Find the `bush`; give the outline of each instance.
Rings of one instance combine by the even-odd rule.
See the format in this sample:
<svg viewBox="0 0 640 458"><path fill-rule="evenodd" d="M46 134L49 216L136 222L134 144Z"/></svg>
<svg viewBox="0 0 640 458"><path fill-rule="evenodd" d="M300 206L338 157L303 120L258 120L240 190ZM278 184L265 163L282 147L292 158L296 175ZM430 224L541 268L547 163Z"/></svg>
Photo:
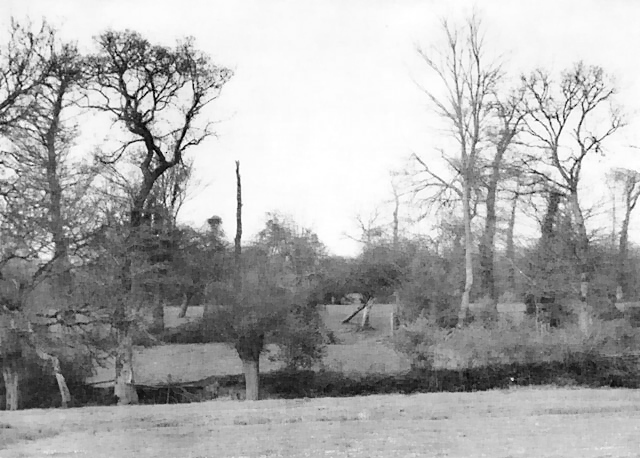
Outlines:
<svg viewBox="0 0 640 458"><path fill-rule="evenodd" d="M473 323L467 327L446 332L421 317L397 333L395 348L411 358L413 367L436 369L444 368L463 370L475 368L487 368L503 365L514 365L525 366L556 363L565 364L591 364L602 365L609 359L627 355L640 345L640 331L632 327L626 320L604 321L595 319L590 335L584 335L576 325L571 325L564 328L553 328L543 335L538 334L532 319L526 319L520 324L514 324L503 321L499 321L490 326L483 326L479 323Z"/></svg>
<svg viewBox="0 0 640 458"><path fill-rule="evenodd" d="M457 279L461 278L458 271L459 264L451 262L439 256L425 251L418 252L407 268L399 289L403 305L401 312L403 322L410 322L421 316L427 317L435 323L442 327L454 327L457 323L457 315L460 302L460 297L458 293L460 286Z"/></svg>
<svg viewBox="0 0 640 458"><path fill-rule="evenodd" d="M280 351L275 358L284 362L286 368L290 370L297 369L309 369L322 359L324 355L326 344L331 342L335 337L327 332L317 308L311 305L304 306L294 306L284 317L286 324L282 326L275 336L275 342L280 346Z"/></svg>
<svg viewBox="0 0 640 458"><path fill-rule="evenodd" d="M451 332L444 329L436 325L433 321L426 318L423 315L414 321L400 328L395 335L394 342L394 346L397 351L409 356L413 369L430 369L434 367L436 355L436 345L440 342L444 341Z"/></svg>

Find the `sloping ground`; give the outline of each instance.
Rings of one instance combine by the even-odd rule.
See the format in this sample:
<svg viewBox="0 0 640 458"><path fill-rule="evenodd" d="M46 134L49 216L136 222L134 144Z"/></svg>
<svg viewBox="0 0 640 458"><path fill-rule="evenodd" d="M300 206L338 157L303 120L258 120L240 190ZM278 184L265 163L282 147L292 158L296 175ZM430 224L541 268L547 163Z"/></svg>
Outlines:
<svg viewBox="0 0 640 458"><path fill-rule="evenodd" d="M535 458L556 457L571 458L620 457L637 457L640 453L640 392L631 390L612 390L522 389L473 393L444 393L299 400L272 400L253 402L216 401L192 404L18 411L0 413L0 456L8 458L26 458L47 456L83 458L266 457L341 457L368 458L445 456L454 458L507 457Z"/></svg>
<svg viewBox="0 0 640 458"><path fill-rule="evenodd" d="M376 304L371 308L370 323L373 329L366 333L354 333L353 331L361 321L361 313L353 318L349 324L343 325L341 322L358 308L358 305L328 305L322 306L321 313L326 326L335 333L342 344L347 344L363 340L386 338L390 335L391 329L390 316L393 310L393 304ZM188 308L186 318L178 318L179 307L165 307L165 326L169 328L175 327L190 321L194 321L200 319L203 315L204 307L200 306L193 306Z"/></svg>
<svg viewBox="0 0 640 458"><path fill-rule="evenodd" d="M350 373L395 373L409 370L409 361L384 343L390 332L390 319L391 305L375 305L371 314L372 331L356 332L357 325L353 324L342 325L341 321L355 310L358 306L328 306L323 312L325 323L335 334L341 344L328 346L326 355L321 365L324 369ZM138 349L134 352L135 374L136 384L154 386L198 381L213 376L237 375L242 373L242 364L234 348L224 344L200 344L164 345L155 347ZM203 307L190 307L186 319L177 319L178 307L166 307L165 312L165 322L168 327L176 326L186 321L201 318L203 311ZM271 345L261 357L260 366L261 372L269 372L282 368L281 364L270 360L278 351L276 346ZM98 368L95 376L87 381L99 385L110 385L114 377L113 361L104 368ZM357 316L354 321L359 322Z"/></svg>
<svg viewBox="0 0 640 458"><path fill-rule="evenodd" d="M134 354L135 374L136 383L141 385L156 386L192 382L215 376L236 375L242 373L242 364L234 349L224 344L186 344L184 345L168 345L137 350ZM329 345L322 365L328 370L334 370L346 373L395 373L409 370L409 362L390 348L382 344L362 342L348 345ZM104 386L112 383L114 376L114 370L112 362L105 368L99 368L95 376L88 380L91 383ZM261 372L270 372L280 368L281 364L268 359L279 351L275 346L269 346L267 352L261 356L260 367Z"/></svg>
<svg viewBox="0 0 640 458"><path fill-rule="evenodd" d="M357 309L358 305L325 305L320 313L328 329L332 331L339 345L328 345L326 355L320 367L345 373L398 373L408 370L410 365L406 357L394 351L390 345L392 304L375 304L371 311L370 322L373 329L365 332L358 331L361 315L354 317L351 323L341 324L343 320ZM167 345L137 350L134 355L136 371L136 382L142 385L157 386L170 384L194 382L215 376L237 375L242 373L242 365L234 349L224 344L188 344L184 345ZM178 318L179 307L165 307L165 325L171 328L186 322L201 319L204 307L193 306L188 309L186 318ZM498 304L498 310L503 317L518 322L524 317L525 304L521 303ZM271 345L261 359L261 372L269 372L279 369L282 365L269 359L277 354L278 348ZM456 368L459 355L450 350L444 350L436 357L436 364L442 368ZM97 373L89 382L108 386L115 376L112 362L107 368L98 368ZM635 303L617 305L629 308ZM472 310L479 307L475 304L471 304Z"/></svg>

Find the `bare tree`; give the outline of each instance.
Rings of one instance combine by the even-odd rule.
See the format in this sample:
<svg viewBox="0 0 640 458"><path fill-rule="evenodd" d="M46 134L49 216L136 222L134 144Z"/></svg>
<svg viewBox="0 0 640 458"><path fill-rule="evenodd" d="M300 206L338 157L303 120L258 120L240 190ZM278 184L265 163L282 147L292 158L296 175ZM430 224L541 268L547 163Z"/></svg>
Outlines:
<svg viewBox="0 0 640 458"><path fill-rule="evenodd" d="M462 202L462 209L465 232L465 281L457 324L461 326L465 323L468 314L470 294L473 283L473 268L472 255L473 247L471 222L474 211L472 199L478 184L478 175L479 158L486 141L485 133L490 121L493 96L502 73L500 64L486 61L484 40L480 20L473 15L462 28L453 28L446 21L442 24L446 43L441 50L436 49L430 53L423 50L418 51L431 72L436 76L444 90L443 95L433 90L424 90L434 105L437 113L450 128L451 137L455 142L456 154L444 155L445 160L457 173L456 182L447 181L432 171L425 160L415 156L429 178L424 186L437 186L440 190L435 198L440 199L447 193L452 191Z"/></svg>
<svg viewBox="0 0 640 458"><path fill-rule="evenodd" d="M481 288L485 295L490 298L493 303L497 304L497 291L495 285L495 275L494 271L495 257L495 241L497 217L496 204L499 185L505 174L505 161L507 152L521 128L522 120L525 112L522 105L523 90L518 90L509 96L506 101L500 101L498 94L494 103L494 115L497 122L490 135L495 151L489 167L489 176L486 182L487 193L485 199L486 212L484 229L479 248L480 260L480 272ZM515 205L512 210L512 218L515 218Z"/></svg>
<svg viewBox="0 0 640 458"><path fill-rule="evenodd" d="M241 249L242 227L242 194L240 168L240 162L236 160L236 181L237 179L236 188L237 186L236 199L237 208L236 215L236 234L234 240L234 287L236 294L240 294L242 286L242 259L241 255L242 247Z"/></svg>
<svg viewBox="0 0 640 458"><path fill-rule="evenodd" d="M610 173L610 177L614 182L621 183L623 188L624 215L620 231L616 278L617 283L616 294L617 300L622 300L628 292L627 266L628 250L628 235L631 212L633 211L640 197L640 173L634 170L622 168L615 168Z"/></svg>
<svg viewBox="0 0 640 458"><path fill-rule="evenodd" d="M30 254L35 258L44 252L50 252L54 259L53 272L59 279L66 277L61 286L69 287L69 256L80 248L91 231L92 223L87 211L89 204L87 192L95 176L91 167L81 160L72 158L70 150L77 136L77 126L73 120L79 113L77 103L82 94L79 89L83 75L82 60L74 46L62 45L55 52L49 65L49 74L38 87L38 96L28 112L23 114L21 119L6 131L11 147L4 155L5 179L3 230L21 236L24 244L28 241Z"/></svg>
<svg viewBox="0 0 640 458"><path fill-rule="evenodd" d="M7 142L7 150L2 153L3 172L0 199L2 210L0 218L0 235L3 241L2 266L13 259L20 259L32 267L20 280L12 310L14 323L17 315L31 328L36 322L45 323L44 330L33 332L21 328L24 344L33 347L38 356L52 363L60 388L63 406L69 402L69 394L56 352L61 348L52 348L47 337L49 325L67 325L66 317L75 316L69 257L78 255L97 226L88 216L89 200L86 194L94 176L90 167L71 157L70 150L76 137L77 128L73 120L78 113L77 101L82 95L79 89L83 75L82 60L74 46L56 41L54 31L45 25L37 34L13 22L10 43L1 69L5 101L1 104L0 126ZM8 364L3 373L16 394L20 377L14 370L16 365ZM18 409L18 396L14 395L9 409ZM42 290L48 288L50 292L43 298ZM68 339L57 339L70 344L71 334Z"/></svg>
<svg viewBox="0 0 640 458"><path fill-rule="evenodd" d="M219 96L221 89L231 76L230 70L212 64L208 57L196 49L189 39L175 48L153 45L137 33L108 31L97 37L98 52L89 60L92 79L90 106L111 115L126 137L121 146L112 154L99 158L105 163L114 163L127 152L135 157L140 173L140 179L134 193L129 214L129 243L135 253L143 229L143 215L154 186L164 173L182 163L186 151L198 145L212 134L211 123L201 123L205 107ZM137 403L137 397L134 384L131 325L133 318L127 314L126 304L122 302L115 308L114 325L118 332L121 349L116 358L116 393L120 404ZM136 287L132 267L132 256L126 256L122 274L123 290L135 292Z"/></svg>
<svg viewBox="0 0 640 458"><path fill-rule="evenodd" d="M30 111L38 95L36 90L48 75L54 43L54 31L47 23L43 23L39 30L34 31L31 24L21 24L12 19L7 44L0 49L0 133L19 120Z"/></svg>
<svg viewBox="0 0 640 458"><path fill-rule="evenodd" d="M581 299L587 301L591 267L589 261L589 241L583 210L580 203L579 192L582 168L585 159L603 151L603 143L622 126L621 117L613 103L615 88L602 68L595 66L588 66L580 62L563 74L559 82L553 81L547 72L539 70L522 79L525 86L529 113L525 119L527 133L531 136L533 145L539 147L539 154L530 157L530 171L566 197L578 235L577 253L580 265Z"/></svg>

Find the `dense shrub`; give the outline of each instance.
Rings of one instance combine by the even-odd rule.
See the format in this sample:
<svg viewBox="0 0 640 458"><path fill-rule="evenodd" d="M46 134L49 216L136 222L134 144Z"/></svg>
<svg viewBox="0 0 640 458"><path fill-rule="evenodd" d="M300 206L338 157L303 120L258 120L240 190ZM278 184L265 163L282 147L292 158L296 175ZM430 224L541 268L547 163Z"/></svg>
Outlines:
<svg viewBox="0 0 640 458"><path fill-rule="evenodd" d="M395 348L410 357L414 368L443 368L463 370L501 365L526 365L557 363L572 363L578 361L595 361L600 363L608 359L630 354L640 343L640 332L625 320L602 321L595 319L590 334L584 335L576 325L569 325L563 328L553 328L541 335L537 332L534 321L526 318L520 325L501 320L488 327L476 322L462 329L455 329L447 332L422 317L398 332L395 341Z"/></svg>
<svg viewBox="0 0 640 458"><path fill-rule="evenodd" d="M427 317L442 327L453 327L457 322L457 310L460 300L459 292L460 288L459 279L462 278L457 270L459 266L451 261L425 251L418 253L407 268L407 272L399 289L403 304L401 312L403 321L410 322L421 316Z"/></svg>
<svg viewBox="0 0 640 458"><path fill-rule="evenodd" d="M307 305L305 306L294 306L285 317L286 322L275 336L275 341L280 349L275 358L284 362L286 369L309 369L323 358L326 346L332 339L327 330L316 306Z"/></svg>

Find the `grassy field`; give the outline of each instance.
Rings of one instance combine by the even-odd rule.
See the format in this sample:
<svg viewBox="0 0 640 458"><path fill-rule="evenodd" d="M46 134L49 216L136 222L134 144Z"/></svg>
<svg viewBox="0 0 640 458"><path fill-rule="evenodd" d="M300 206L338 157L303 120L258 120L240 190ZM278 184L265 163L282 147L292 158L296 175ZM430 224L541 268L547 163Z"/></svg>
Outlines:
<svg viewBox="0 0 640 458"><path fill-rule="evenodd" d="M165 405L0 412L0 456L10 458L54 456L62 458L163 457L415 457L640 457L640 392L629 390L548 389L519 389L473 393L444 393L403 396L399 395L303 400L270 400L254 402L215 401L195 404Z"/></svg>

